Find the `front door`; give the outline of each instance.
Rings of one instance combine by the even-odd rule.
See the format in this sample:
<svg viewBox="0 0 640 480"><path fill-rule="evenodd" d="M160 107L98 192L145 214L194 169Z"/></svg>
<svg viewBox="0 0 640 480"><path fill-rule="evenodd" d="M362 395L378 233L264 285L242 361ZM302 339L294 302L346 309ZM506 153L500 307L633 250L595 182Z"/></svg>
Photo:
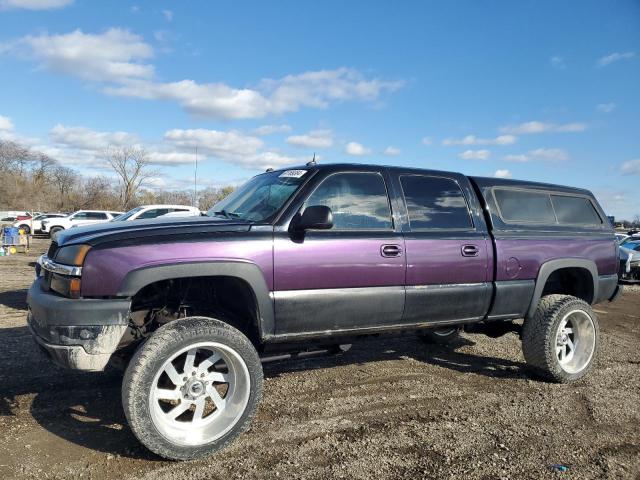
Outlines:
<svg viewBox="0 0 640 480"><path fill-rule="evenodd" d="M402 232L394 226L384 171L353 171L329 174L321 180L303 204L301 211L307 206L322 205L330 207L333 214L333 227L328 230L309 230L300 238L284 233L276 236L274 244L274 290L276 325L276 334L304 334L367 328L372 329L400 323L404 305L405 258Z"/></svg>
<svg viewBox="0 0 640 480"><path fill-rule="evenodd" d="M460 176L432 175L408 173L395 176L394 181L405 199L407 220L404 224L407 268L406 285L406 300L403 323L430 323L479 320L488 312L492 291L489 279L490 245L483 217L467 179Z"/></svg>

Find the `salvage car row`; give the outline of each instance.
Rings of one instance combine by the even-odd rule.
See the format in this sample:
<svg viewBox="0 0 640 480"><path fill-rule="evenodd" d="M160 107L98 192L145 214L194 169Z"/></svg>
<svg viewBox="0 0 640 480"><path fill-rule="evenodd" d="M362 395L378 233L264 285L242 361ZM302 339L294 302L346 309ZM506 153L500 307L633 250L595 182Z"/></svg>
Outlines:
<svg viewBox="0 0 640 480"><path fill-rule="evenodd" d="M125 213L106 210L79 210L73 213L45 213L36 215L32 217L28 215L19 216L13 224L14 227L21 229L27 234L35 233L48 235L53 238L61 231L71 228L115 221L128 221L157 218L161 216L170 217L201 216L201 212L197 207L182 205L147 205L134 208Z"/></svg>

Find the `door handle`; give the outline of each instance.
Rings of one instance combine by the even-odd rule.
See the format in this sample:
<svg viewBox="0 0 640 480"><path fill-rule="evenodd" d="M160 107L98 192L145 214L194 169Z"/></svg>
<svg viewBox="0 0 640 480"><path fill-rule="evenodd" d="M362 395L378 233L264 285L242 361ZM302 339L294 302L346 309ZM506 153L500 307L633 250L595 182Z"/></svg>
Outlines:
<svg viewBox="0 0 640 480"><path fill-rule="evenodd" d="M474 257L478 256L479 252L479 248L475 245L464 245L461 250L462 256L469 257Z"/></svg>
<svg viewBox="0 0 640 480"><path fill-rule="evenodd" d="M402 255L402 249L399 245L395 245L391 244L389 245L382 245L380 251L381 249L381 255L384 257L397 257Z"/></svg>

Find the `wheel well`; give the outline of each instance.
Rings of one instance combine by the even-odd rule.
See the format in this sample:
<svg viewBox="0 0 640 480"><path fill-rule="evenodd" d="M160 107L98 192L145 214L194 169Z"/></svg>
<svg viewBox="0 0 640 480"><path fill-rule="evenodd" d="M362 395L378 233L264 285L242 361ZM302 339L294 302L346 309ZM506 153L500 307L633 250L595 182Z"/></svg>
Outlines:
<svg viewBox="0 0 640 480"><path fill-rule="evenodd" d="M553 271L546 281L542 294L542 296L553 294L560 294L571 295L581 299L591 304L594 298L594 284L592 276L589 270L581 267L568 267L558 269Z"/></svg>
<svg viewBox="0 0 640 480"><path fill-rule="evenodd" d="M137 334L145 336L166 323L190 316L209 316L225 322L243 332L256 347L260 344L259 310L256 298L252 288L245 280L230 276L201 276L163 280L149 284L138 291L132 298L131 319Z"/></svg>

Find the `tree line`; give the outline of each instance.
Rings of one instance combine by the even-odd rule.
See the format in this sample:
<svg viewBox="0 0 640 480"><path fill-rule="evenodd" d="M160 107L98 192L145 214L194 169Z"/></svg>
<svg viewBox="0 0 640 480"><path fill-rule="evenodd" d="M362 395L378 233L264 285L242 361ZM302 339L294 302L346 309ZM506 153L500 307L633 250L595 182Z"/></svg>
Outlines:
<svg viewBox="0 0 640 480"><path fill-rule="evenodd" d="M170 190L159 188L150 188L150 178L157 175L149 161L148 154L143 148L129 146L108 148L103 155L105 162L114 173L117 180L105 175L86 176L71 168L61 165L57 160L42 152L29 148L14 141L0 139L0 210L18 210L48 212L71 212L82 209L127 210L139 205L150 204L172 204L195 205L204 211L233 191L234 187L228 186L220 188L206 187L198 191L196 200L192 190Z"/></svg>

